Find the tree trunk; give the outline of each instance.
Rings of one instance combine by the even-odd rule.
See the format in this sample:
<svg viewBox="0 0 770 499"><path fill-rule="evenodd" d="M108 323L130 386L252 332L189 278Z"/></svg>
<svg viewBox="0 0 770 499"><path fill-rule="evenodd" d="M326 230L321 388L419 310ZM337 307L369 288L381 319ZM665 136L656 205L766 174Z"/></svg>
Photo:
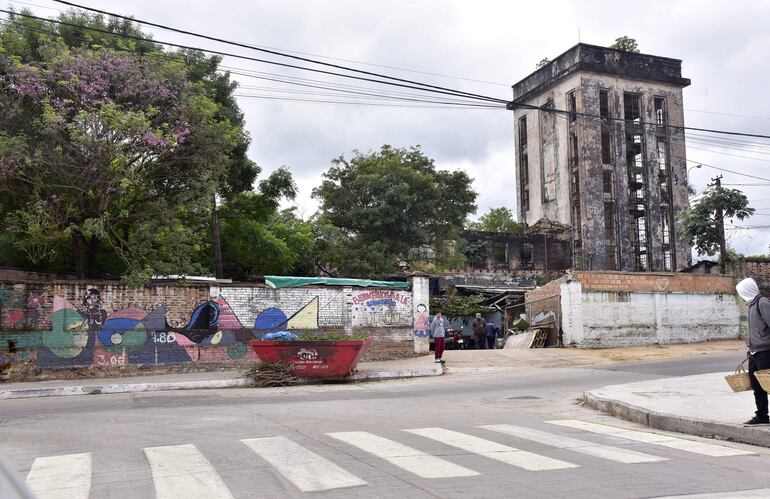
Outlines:
<svg viewBox="0 0 770 499"><path fill-rule="evenodd" d="M91 236L88 246L87 257L87 278L96 278L96 259L99 248L100 243L99 239L95 236Z"/></svg>
<svg viewBox="0 0 770 499"><path fill-rule="evenodd" d="M73 236L73 254L75 266L75 272L77 279L85 279L83 261L85 241L83 236L79 233L75 233Z"/></svg>

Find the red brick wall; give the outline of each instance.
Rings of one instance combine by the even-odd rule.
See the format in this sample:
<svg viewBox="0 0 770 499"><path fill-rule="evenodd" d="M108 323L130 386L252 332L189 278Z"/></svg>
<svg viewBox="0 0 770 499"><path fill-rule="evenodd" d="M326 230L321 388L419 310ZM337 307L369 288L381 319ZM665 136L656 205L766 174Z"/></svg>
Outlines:
<svg viewBox="0 0 770 499"><path fill-rule="evenodd" d="M766 260L753 260L748 258L744 260L746 276L754 279L764 293L770 292L770 261Z"/></svg>
<svg viewBox="0 0 770 499"><path fill-rule="evenodd" d="M734 294L735 290L734 278L730 276L659 273L592 272L591 272L578 271L573 274L575 280L581 282L583 290L604 291L667 292Z"/></svg>

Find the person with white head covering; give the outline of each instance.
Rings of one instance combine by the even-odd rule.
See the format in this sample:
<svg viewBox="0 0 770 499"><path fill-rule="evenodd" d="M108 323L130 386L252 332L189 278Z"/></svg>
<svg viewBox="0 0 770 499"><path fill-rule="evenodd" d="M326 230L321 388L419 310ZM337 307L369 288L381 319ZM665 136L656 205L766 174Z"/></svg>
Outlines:
<svg viewBox="0 0 770 499"><path fill-rule="evenodd" d="M770 424L768 417L768 393L763 389L754 375L757 370L770 369L770 322L770 300L760 294L757 283L752 278L747 278L737 283L736 290L740 297L748 303L748 335L747 340L749 364L749 373L757 410L754 417L744 424L748 425L759 425Z"/></svg>

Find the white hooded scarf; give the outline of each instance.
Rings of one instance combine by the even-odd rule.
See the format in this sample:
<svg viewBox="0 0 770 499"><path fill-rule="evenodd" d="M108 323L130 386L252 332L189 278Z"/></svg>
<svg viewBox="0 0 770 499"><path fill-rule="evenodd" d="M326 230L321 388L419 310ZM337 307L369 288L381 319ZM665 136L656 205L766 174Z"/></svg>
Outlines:
<svg viewBox="0 0 770 499"><path fill-rule="evenodd" d="M739 282L736 286L736 290L739 295L749 304L759 293L759 289L755 281L751 278L746 278Z"/></svg>

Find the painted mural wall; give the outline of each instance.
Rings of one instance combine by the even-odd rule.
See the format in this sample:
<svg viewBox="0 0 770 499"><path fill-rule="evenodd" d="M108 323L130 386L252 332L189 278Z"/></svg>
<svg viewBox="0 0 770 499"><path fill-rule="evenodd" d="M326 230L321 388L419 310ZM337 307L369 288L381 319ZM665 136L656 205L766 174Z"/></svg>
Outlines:
<svg viewBox="0 0 770 499"><path fill-rule="evenodd" d="M23 361L42 368L175 364L197 362L241 362L257 359L248 342L269 332L288 330L299 334L332 330L351 332L369 327L378 342L403 344L412 339L414 322L411 292L343 287L306 287L274 289L250 286L167 285L148 288L128 288L116 283L76 283L68 282L29 284L0 283L0 364Z"/></svg>

